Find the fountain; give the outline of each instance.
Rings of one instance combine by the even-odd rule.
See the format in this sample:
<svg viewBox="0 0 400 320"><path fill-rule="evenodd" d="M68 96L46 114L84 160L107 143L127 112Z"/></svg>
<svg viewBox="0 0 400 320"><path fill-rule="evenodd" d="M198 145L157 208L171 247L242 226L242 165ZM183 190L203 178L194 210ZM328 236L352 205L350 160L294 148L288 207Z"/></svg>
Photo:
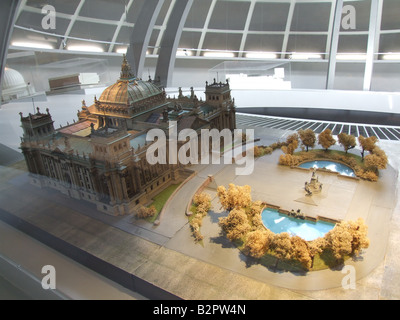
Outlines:
<svg viewBox="0 0 400 320"><path fill-rule="evenodd" d="M322 190L322 183L319 182L319 179L317 175L316 174L316 168L314 168L310 182L305 182L305 188L306 194L307 196L311 196L314 194L320 193Z"/></svg>

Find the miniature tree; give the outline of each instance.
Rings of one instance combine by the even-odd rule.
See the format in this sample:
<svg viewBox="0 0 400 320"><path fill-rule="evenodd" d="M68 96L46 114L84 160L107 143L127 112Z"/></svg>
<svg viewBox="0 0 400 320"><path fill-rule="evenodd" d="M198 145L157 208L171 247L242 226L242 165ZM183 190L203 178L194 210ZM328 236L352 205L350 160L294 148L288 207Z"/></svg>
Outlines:
<svg viewBox="0 0 400 320"><path fill-rule="evenodd" d="M153 217L157 212L157 211L154 205L150 206L152 207L146 207L142 206L138 209L136 213L136 217L140 219L145 219L151 217Z"/></svg>
<svg viewBox="0 0 400 320"><path fill-rule="evenodd" d="M291 236L286 232L282 232L284 233L277 234L275 235L271 244L271 247L274 251L276 257L280 260L288 259L288 260L292 258L292 247Z"/></svg>
<svg viewBox="0 0 400 320"><path fill-rule="evenodd" d="M200 219L200 223L193 221L195 219L193 219L190 224L192 231L192 233L196 241L198 242L204 239L204 236L201 234L200 229L201 224L201 220Z"/></svg>
<svg viewBox="0 0 400 320"><path fill-rule="evenodd" d="M311 262L310 269L312 269L314 264L314 259L317 254L321 254L326 247L327 246L327 242L325 238L321 238L321 237L309 242L308 243L309 249L309 253L311 258Z"/></svg>
<svg viewBox="0 0 400 320"><path fill-rule="evenodd" d="M261 229L257 230L256 230L249 233L245 242L244 251L248 253L251 256L255 258L260 258L265 255L268 250L272 238L273 238L274 234L270 231L266 229L263 230Z"/></svg>
<svg viewBox="0 0 400 320"><path fill-rule="evenodd" d="M342 145L346 153L348 153L348 150L353 149L356 147L356 140L354 136L352 135L347 134L343 132L338 135L339 143L340 144Z"/></svg>
<svg viewBox="0 0 400 320"><path fill-rule="evenodd" d="M373 153L365 157L365 162L366 166L371 167L376 171L379 169L385 169L387 168L388 160L386 153L380 148L379 147L375 147L372 152Z"/></svg>
<svg viewBox="0 0 400 320"><path fill-rule="evenodd" d="M309 150L309 148L313 148L315 146L316 140L316 136L313 130L311 129L308 129L304 130L299 130L299 136L302 143L306 148L307 153Z"/></svg>
<svg viewBox="0 0 400 320"><path fill-rule="evenodd" d="M296 260L300 262L304 268L308 270L311 268L312 262L312 258L310 253L310 249L308 244L307 241L298 236L294 236L291 238L292 246L292 253L291 258Z"/></svg>
<svg viewBox="0 0 400 320"><path fill-rule="evenodd" d="M332 253L337 261L343 261L345 256L351 255L352 251L352 243L353 237L351 231L348 227L346 222L342 222L337 224L334 229L330 230L325 236L327 242L327 246L331 249Z"/></svg>
<svg viewBox="0 0 400 320"><path fill-rule="evenodd" d="M350 221L348 222L348 226L351 230L353 239L352 240L352 254L358 255L361 253L362 249L365 249L369 247L370 242L367 236L368 232L368 226L365 224L363 219L361 218L360 218L356 221Z"/></svg>
<svg viewBox="0 0 400 320"><path fill-rule="evenodd" d="M331 129L328 128L319 134L318 139L318 143L327 151L332 146L336 144L336 140L333 137Z"/></svg>
<svg viewBox="0 0 400 320"><path fill-rule="evenodd" d="M288 154L284 154L280 156L279 160L279 164L287 166L297 166L300 162L300 157L294 155Z"/></svg>
<svg viewBox="0 0 400 320"><path fill-rule="evenodd" d="M286 141L286 145L282 146L281 150L286 154L293 155L294 151L298 148L299 139L299 135L296 133L293 134L289 136L288 137Z"/></svg>
<svg viewBox="0 0 400 320"><path fill-rule="evenodd" d="M211 207L211 197L209 194L202 192L204 193L199 193L194 196L193 201L196 206L197 212L198 213L202 215L204 217L210 209Z"/></svg>
<svg viewBox="0 0 400 320"><path fill-rule="evenodd" d="M330 231L326 234L325 238L327 242L327 246L331 249L334 255L337 260L343 260L345 256L354 255L359 255L362 250L369 247L369 240L367 237L368 228L365 224L363 219L360 218L356 221L350 221L342 222L336 225L334 229Z"/></svg>
<svg viewBox="0 0 400 320"><path fill-rule="evenodd" d="M258 146L254 146L254 157L256 157L257 158L262 156L263 154L263 153L260 147Z"/></svg>
<svg viewBox="0 0 400 320"><path fill-rule="evenodd" d="M377 137L373 136L366 138L364 136L360 135L358 139L360 145L362 149L361 153L363 161L364 159L365 151L369 151L371 154L375 147L378 140Z"/></svg>
<svg viewBox="0 0 400 320"><path fill-rule="evenodd" d="M228 216L224 218L219 218L219 224L226 233L228 239L232 241L233 240L237 240L242 238L246 234L250 231L251 227L248 222L247 216L244 209L240 208L235 208L231 210Z"/></svg>
<svg viewBox="0 0 400 320"><path fill-rule="evenodd" d="M228 190L223 186L219 186L217 189L217 194L220 200L221 205L224 209L229 211L237 207L244 208L250 205L252 201L251 196L251 187L247 185L243 186L236 186L233 184L229 184Z"/></svg>

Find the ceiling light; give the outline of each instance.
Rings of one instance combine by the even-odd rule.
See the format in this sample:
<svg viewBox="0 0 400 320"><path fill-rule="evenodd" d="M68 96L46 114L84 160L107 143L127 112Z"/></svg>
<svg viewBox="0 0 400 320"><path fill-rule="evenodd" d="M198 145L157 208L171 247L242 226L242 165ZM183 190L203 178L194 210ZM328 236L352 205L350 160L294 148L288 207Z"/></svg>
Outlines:
<svg viewBox="0 0 400 320"><path fill-rule="evenodd" d="M129 48L119 48L115 51L119 54L126 54L128 49Z"/></svg>
<svg viewBox="0 0 400 320"><path fill-rule="evenodd" d="M322 55L321 54L313 53L292 53L290 57L293 60L303 60L318 59L322 59Z"/></svg>
<svg viewBox="0 0 400 320"><path fill-rule="evenodd" d="M382 59L385 60L400 60L400 53L395 53L389 52L391 53L387 53L382 56Z"/></svg>
<svg viewBox="0 0 400 320"><path fill-rule="evenodd" d="M277 54L269 52L250 52L246 53L246 58L261 59L275 59L277 58Z"/></svg>
<svg viewBox="0 0 400 320"><path fill-rule="evenodd" d="M104 52L103 48L95 46L85 45L71 45L66 48L70 51L75 51L92 52Z"/></svg>
<svg viewBox="0 0 400 320"><path fill-rule="evenodd" d="M205 57L216 58L231 58L235 57L235 54L232 52L224 51L221 51L217 52L206 52L202 55Z"/></svg>
<svg viewBox="0 0 400 320"><path fill-rule="evenodd" d="M358 53L354 54L338 54L336 57L337 60L345 60L358 61L356 60L362 61L367 59L367 55L365 54L361 54Z"/></svg>
<svg viewBox="0 0 400 320"><path fill-rule="evenodd" d="M47 43L29 42L23 42L15 41L17 42L12 42L12 46L23 47L33 48L42 49L53 49L55 48L51 45Z"/></svg>

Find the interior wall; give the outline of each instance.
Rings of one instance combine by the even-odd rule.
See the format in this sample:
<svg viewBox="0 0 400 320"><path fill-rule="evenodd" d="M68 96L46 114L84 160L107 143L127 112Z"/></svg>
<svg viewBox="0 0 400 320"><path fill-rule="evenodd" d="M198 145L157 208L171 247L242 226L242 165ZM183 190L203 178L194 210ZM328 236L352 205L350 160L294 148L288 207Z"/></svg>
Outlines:
<svg viewBox="0 0 400 320"><path fill-rule="evenodd" d="M48 79L61 75L57 69L49 69L42 66L49 63L79 58L97 59L102 60L105 66L99 65L102 70L85 70L84 72L99 72L102 84L107 85L114 83L119 77L122 58L121 56L63 54L57 53L37 52L29 55L8 59L6 65L20 72L24 77L26 81L34 84L36 91L49 91ZM209 70L221 63L221 60L205 59L177 59L174 71L172 83L172 87L204 87L206 81L211 82L216 75L209 72ZM291 80L293 89L313 89L321 90L325 89L328 64L326 61L313 62L291 61ZM372 91L395 92L400 92L400 63L381 63L375 63L372 82ZM348 63L338 62L335 81L335 90L362 90L365 64L361 63ZM155 57L148 57L145 62L142 77L146 81L150 76L154 79L157 60ZM65 73L83 72L79 65L63 71Z"/></svg>

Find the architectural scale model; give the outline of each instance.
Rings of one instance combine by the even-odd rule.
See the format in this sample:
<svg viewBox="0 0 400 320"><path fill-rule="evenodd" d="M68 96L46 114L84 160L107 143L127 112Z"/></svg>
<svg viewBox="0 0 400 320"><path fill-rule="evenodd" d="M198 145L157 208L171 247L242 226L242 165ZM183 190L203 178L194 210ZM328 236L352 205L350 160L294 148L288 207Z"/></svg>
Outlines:
<svg viewBox="0 0 400 320"><path fill-rule="evenodd" d="M146 158L146 151L150 144L146 142L146 134L151 129L158 128L166 133L167 141L170 121L176 121L178 132L187 128L193 129L200 134L200 130L214 128L221 130L227 128L233 130L236 122L234 101L231 97L230 83L207 83L205 91L206 101L199 101L192 89L190 97L184 97L181 91L177 98L167 98L164 89L160 89L151 79L144 81L133 76L128 62L124 56L120 77L117 82L104 90L99 99L95 97L93 105L89 106L83 100L81 110L78 111L78 121L56 130L53 125L53 121L48 109L43 114L37 107L37 113L26 116L20 113L23 132L21 140L21 149L26 161L30 175L31 182L37 186L53 188L73 198L85 200L94 203L100 211L114 215L131 214L137 206L147 204L155 194L169 185L182 181L184 169L180 164L164 164L150 165Z"/></svg>

